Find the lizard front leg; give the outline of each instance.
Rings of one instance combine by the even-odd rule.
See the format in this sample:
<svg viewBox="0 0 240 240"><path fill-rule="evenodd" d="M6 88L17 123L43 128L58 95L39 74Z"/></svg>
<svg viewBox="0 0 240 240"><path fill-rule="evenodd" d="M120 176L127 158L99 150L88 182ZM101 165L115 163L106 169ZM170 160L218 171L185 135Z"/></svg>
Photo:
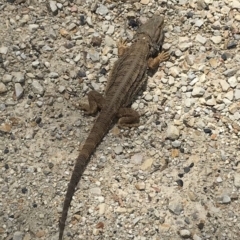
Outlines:
<svg viewBox="0 0 240 240"><path fill-rule="evenodd" d="M139 126L139 119L140 117L137 111L136 111L131 108L120 108L119 112L118 113L117 117L119 117L118 123L119 127L130 127Z"/></svg>
<svg viewBox="0 0 240 240"><path fill-rule="evenodd" d="M102 109L102 107L105 101L105 98L98 92L94 90L93 90L88 93L88 104L86 103L80 102L78 108L86 111L86 114L90 115L94 114L100 109Z"/></svg>
<svg viewBox="0 0 240 240"><path fill-rule="evenodd" d="M148 61L148 67L152 70L156 70L161 62L163 62L169 59L169 55L170 56L168 52L162 52L160 53L159 53L157 57L153 58L149 58Z"/></svg>
<svg viewBox="0 0 240 240"><path fill-rule="evenodd" d="M128 48L127 43L127 41L122 39L121 37L118 43L117 42L118 52L118 56L120 57L125 53Z"/></svg>

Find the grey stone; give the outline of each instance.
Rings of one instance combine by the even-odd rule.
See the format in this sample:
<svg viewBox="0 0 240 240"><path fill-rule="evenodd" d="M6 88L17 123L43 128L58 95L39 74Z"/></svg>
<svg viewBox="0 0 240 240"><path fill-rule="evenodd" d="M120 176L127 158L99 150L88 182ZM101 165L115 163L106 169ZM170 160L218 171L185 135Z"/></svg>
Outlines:
<svg viewBox="0 0 240 240"><path fill-rule="evenodd" d="M33 67L37 67L40 63L37 59L36 61L32 62L32 65Z"/></svg>
<svg viewBox="0 0 240 240"><path fill-rule="evenodd" d="M92 20L90 16L89 15L86 19L87 24L91 27L92 26L93 26Z"/></svg>
<svg viewBox="0 0 240 240"><path fill-rule="evenodd" d="M186 100L185 98L185 106L189 108L190 107L192 107L190 106L194 103L193 102L191 98L187 98Z"/></svg>
<svg viewBox="0 0 240 240"><path fill-rule="evenodd" d="M169 79L168 84L171 86L173 86L175 82L175 81L174 77L170 76L169 75Z"/></svg>
<svg viewBox="0 0 240 240"><path fill-rule="evenodd" d="M189 72L188 74L188 78L191 80L195 79L196 77L196 76L193 72Z"/></svg>
<svg viewBox="0 0 240 240"><path fill-rule="evenodd" d="M98 5L100 6L96 9L96 13L100 15L106 15L107 14L109 10L108 9L105 5L101 4Z"/></svg>
<svg viewBox="0 0 240 240"><path fill-rule="evenodd" d="M2 80L3 83L8 83L12 81L13 77L12 75L8 74L4 74Z"/></svg>
<svg viewBox="0 0 240 240"><path fill-rule="evenodd" d="M13 236L13 240L22 240L24 235L24 233L19 231L18 231L14 233Z"/></svg>
<svg viewBox="0 0 240 240"><path fill-rule="evenodd" d="M222 195L217 197L216 200L218 203L223 204L227 204L231 202L231 199L229 195L225 194Z"/></svg>
<svg viewBox="0 0 240 240"><path fill-rule="evenodd" d="M4 111L6 109L6 105L2 103L0 103L0 111Z"/></svg>
<svg viewBox="0 0 240 240"><path fill-rule="evenodd" d="M65 90L66 89L65 86L59 86L58 92L59 91L61 93L63 93Z"/></svg>
<svg viewBox="0 0 240 240"><path fill-rule="evenodd" d="M120 145L118 145L118 146L114 148L114 150L115 154L119 155L120 154L123 152L123 147Z"/></svg>
<svg viewBox="0 0 240 240"><path fill-rule="evenodd" d="M195 26L197 27L201 27L204 23L205 22L201 19L197 19L195 22Z"/></svg>
<svg viewBox="0 0 240 240"><path fill-rule="evenodd" d="M29 140L29 139L33 139L34 137L34 130L31 128L27 128L25 138Z"/></svg>
<svg viewBox="0 0 240 240"><path fill-rule="evenodd" d="M173 46L169 43L164 43L162 47L164 50L168 50Z"/></svg>
<svg viewBox="0 0 240 240"><path fill-rule="evenodd" d="M202 238L195 234L193 236L193 240L202 240Z"/></svg>
<svg viewBox="0 0 240 240"><path fill-rule="evenodd" d="M114 25L110 25L106 33L106 34L111 35L114 33L114 29L115 29Z"/></svg>
<svg viewBox="0 0 240 240"><path fill-rule="evenodd" d="M181 237L186 238L190 237L191 236L191 232L190 231L186 229L183 229L179 231Z"/></svg>
<svg viewBox="0 0 240 240"><path fill-rule="evenodd" d="M172 142L172 146L176 148L180 147L181 145L181 141L177 140L176 140Z"/></svg>
<svg viewBox="0 0 240 240"><path fill-rule="evenodd" d="M178 58L179 57L183 55L182 51L177 49L175 52L175 54Z"/></svg>
<svg viewBox="0 0 240 240"><path fill-rule="evenodd" d="M8 106L14 106L18 103L17 102L12 100L13 99L7 99L5 103L7 107Z"/></svg>
<svg viewBox="0 0 240 240"><path fill-rule="evenodd" d="M106 35L105 38L105 45L109 47L114 47L116 43L115 42L110 36Z"/></svg>
<svg viewBox="0 0 240 240"><path fill-rule="evenodd" d="M133 224L136 225L141 219L141 217L135 217L137 218L133 219Z"/></svg>
<svg viewBox="0 0 240 240"><path fill-rule="evenodd" d="M206 105L211 106L215 106L216 105L216 101L214 97L212 96L210 99L206 100Z"/></svg>
<svg viewBox="0 0 240 240"><path fill-rule="evenodd" d="M131 157L131 161L133 164L137 164L138 165L142 163L143 157L141 154L136 154Z"/></svg>
<svg viewBox="0 0 240 240"><path fill-rule="evenodd" d="M55 100L59 103L61 103L65 100L61 97L59 97Z"/></svg>
<svg viewBox="0 0 240 240"><path fill-rule="evenodd" d="M143 182L139 182L135 184L136 189L140 191L141 191L145 190L146 186L147 185Z"/></svg>
<svg viewBox="0 0 240 240"><path fill-rule="evenodd" d="M183 42L185 43L180 43L178 46L180 50L184 52L185 51L190 47L192 46L192 43L191 42L187 43Z"/></svg>
<svg viewBox="0 0 240 240"><path fill-rule="evenodd" d="M81 55L79 54L77 54L74 59L74 63L75 61L76 63L81 59Z"/></svg>
<svg viewBox="0 0 240 240"><path fill-rule="evenodd" d="M146 101L151 101L153 97L152 96L151 94L146 94L144 98Z"/></svg>
<svg viewBox="0 0 240 240"><path fill-rule="evenodd" d="M177 77L179 75L180 71L178 67L176 66L174 66L169 69L169 74L173 76L173 77Z"/></svg>
<svg viewBox="0 0 240 240"><path fill-rule="evenodd" d="M29 19L30 21L30 16L26 14L27 15L23 15L23 16L20 20L20 25L23 26L27 23L28 23Z"/></svg>
<svg viewBox="0 0 240 240"><path fill-rule="evenodd" d="M99 60L99 52L92 50L93 51L89 51L87 55L88 59L89 58L94 62L98 62Z"/></svg>
<svg viewBox="0 0 240 240"><path fill-rule="evenodd" d="M93 187L95 188L91 188L89 189L90 193L92 193L94 195L101 195L101 189L98 187Z"/></svg>
<svg viewBox="0 0 240 240"><path fill-rule="evenodd" d="M20 99L23 95L24 90L23 89L20 83L15 83L15 94L17 99Z"/></svg>
<svg viewBox="0 0 240 240"><path fill-rule="evenodd" d="M13 78L14 76L13 81L16 83L24 83L25 79L24 73L20 72L12 72Z"/></svg>
<svg viewBox="0 0 240 240"><path fill-rule="evenodd" d="M59 77L59 74L56 72L50 72L48 76L50 77L48 78L54 78L54 79Z"/></svg>
<svg viewBox="0 0 240 240"><path fill-rule="evenodd" d="M224 96L226 98L231 101L232 101L234 96L234 92L232 91L227 92Z"/></svg>
<svg viewBox="0 0 240 240"><path fill-rule="evenodd" d="M222 203L227 204L231 202L231 200L230 196L226 195L223 195L222 198Z"/></svg>
<svg viewBox="0 0 240 240"><path fill-rule="evenodd" d="M219 175L216 180L216 182L221 183L223 181L221 177Z"/></svg>
<svg viewBox="0 0 240 240"><path fill-rule="evenodd" d="M53 30L55 29L50 28L50 29L48 33L49 37L54 40L56 40L57 39L57 35L55 31Z"/></svg>
<svg viewBox="0 0 240 240"><path fill-rule="evenodd" d="M58 9L62 9L63 8L63 4L61 3L57 3L57 5Z"/></svg>
<svg viewBox="0 0 240 240"><path fill-rule="evenodd" d="M224 76L229 77L233 76L237 71L236 69L229 69L223 72L223 74Z"/></svg>
<svg viewBox="0 0 240 240"><path fill-rule="evenodd" d="M39 107L42 107L43 106L43 102L41 101L36 101L36 105Z"/></svg>
<svg viewBox="0 0 240 240"><path fill-rule="evenodd" d="M180 215L183 210L183 207L180 201L175 200L170 202L168 207L171 212L177 215Z"/></svg>
<svg viewBox="0 0 240 240"><path fill-rule="evenodd" d="M207 125L202 121L204 120L200 119L199 119L195 124L197 128L202 129Z"/></svg>
<svg viewBox="0 0 240 240"><path fill-rule="evenodd" d="M71 23L68 27L67 29L70 31L71 31L76 28L77 25L75 23Z"/></svg>
<svg viewBox="0 0 240 240"><path fill-rule="evenodd" d="M40 94L41 96L44 92L44 89L40 83L38 82L40 81L34 80L33 79L32 86L32 91L36 94Z"/></svg>
<svg viewBox="0 0 240 240"><path fill-rule="evenodd" d="M48 45L47 44L42 47L42 51L46 52L47 51L52 51L55 49L53 48L52 48Z"/></svg>
<svg viewBox="0 0 240 240"><path fill-rule="evenodd" d="M240 188L240 173L235 173L234 176L234 186L238 188Z"/></svg>

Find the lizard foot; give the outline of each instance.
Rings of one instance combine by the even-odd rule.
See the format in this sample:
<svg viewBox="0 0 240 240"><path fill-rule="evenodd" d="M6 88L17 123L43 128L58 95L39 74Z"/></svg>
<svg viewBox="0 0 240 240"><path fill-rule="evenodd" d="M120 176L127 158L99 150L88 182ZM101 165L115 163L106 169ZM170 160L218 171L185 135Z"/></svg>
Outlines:
<svg viewBox="0 0 240 240"><path fill-rule="evenodd" d="M149 58L148 63L149 68L154 70L154 69L158 68L158 67L160 63L168 60L170 56L169 52L164 52L164 51L160 53L159 53L157 57L153 58Z"/></svg>
<svg viewBox="0 0 240 240"><path fill-rule="evenodd" d="M128 47L127 46L127 40L123 40L121 37L118 43L117 42L118 51L118 55L121 56L122 56Z"/></svg>
<svg viewBox="0 0 240 240"><path fill-rule="evenodd" d="M168 60L170 56L169 52L164 52L164 51L160 53L159 53L157 57L159 59L159 63L163 62Z"/></svg>

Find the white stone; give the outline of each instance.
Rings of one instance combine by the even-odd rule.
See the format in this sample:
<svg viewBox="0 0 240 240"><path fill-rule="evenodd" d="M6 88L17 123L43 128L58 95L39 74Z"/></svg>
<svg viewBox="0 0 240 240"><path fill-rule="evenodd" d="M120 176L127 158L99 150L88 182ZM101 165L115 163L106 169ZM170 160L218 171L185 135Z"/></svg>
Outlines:
<svg viewBox="0 0 240 240"><path fill-rule="evenodd" d="M235 91L234 98L235 96L235 100L239 100L240 98L240 89L236 89Z"/></svg>
<svg viewBox="0 0 240 240"><path fill-rule="evenodd" d="M234 76L233 76L229 78L228 81L228 82L232 88L235 88L237 86L238 82L236 77Z"/></svg>
<svg viewBox="0 0 240 240"><path fill-rule="evenodd" d="M0 93L5 93L7 90L7 88L5 84L0 82Z"/></svg>
<svg viewBox="0 0 240 240"><path fill-rule="evenodd" d="M58 10L57 6L56 1L49 1L49 6L51 10L54 15L57 14Z"/></svg>
<svg viewBox="0 0 240 240"><path fill-rule="evenodd" d="M238 0L233 0L231 4L232 8L240 9L240 1Z"/></svg>
<svg viewBox="0 0 240 240"><path fill-rule="evenodd" d="M206 43L207 39L199 34L198 33L195 40L199 42L203 45Z"/></svg>
<svg viewBox="0 0 240 240"><path fill-rule="evenodd" d="M226 93L224 97L231 101L233 100L234 92L232 91L230 91Z"/></svg>
<svg viewBox="0 0 240 240"><path fill-rule="evenodd" d="M8 47L3 46L1 47L0 48L0 53L5 55L5 53L6 55L8 51Z"/></svg>
<svg viewBox="0 0 240 240"><path fill-rule="evenodd" d="M200 97L204 95L205 91L202 87L194 87L192 92L192 96L196 97Z"/></svg>
<svg viewBox="0 0 240 240"><path fill-rule="evenodd" d="M39 27L39 25L37 24L29 24L29 26L28 27L31 32L32 32L36 31Z"/></svg>
<svg viewBox="0 0 240 240"><path fill-rule="evenodd" d="M212 42L215 42L213 43L218 44L222 41L222 37L220 36L214 36L211 38Z"/></svg>
<svg viewBox="0 0 240 240"><path fill-rule="evenodd" d="M222 88L223 91L225 92L229 89L230 85L228 84L226 80L220 80L220 84Z"/></svg>
<svg viewBox="0 0 240 240"><path fill-rule="evenodd" d="M145 5L149 4L150 0L141 0L140 2L141 4Z"/></svg>
<svg viewBox="0 0 240 240"><path fill-rule="evenodd" d="M176 126L172 125L169 125L166 131L166 138L173 140L175 140L179 138L180 132L179 134L179 130Z"/></svg>

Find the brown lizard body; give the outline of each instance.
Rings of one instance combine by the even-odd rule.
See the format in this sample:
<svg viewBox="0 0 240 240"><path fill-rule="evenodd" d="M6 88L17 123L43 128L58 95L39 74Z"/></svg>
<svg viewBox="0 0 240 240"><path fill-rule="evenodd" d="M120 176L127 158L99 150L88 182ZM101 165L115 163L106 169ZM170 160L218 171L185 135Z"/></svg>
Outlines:
<svg viewBox="0 0 240 240"><path fill-rule="evenodd" d="M155 69L158 67L159 63L165 61L169 57L168 53L161 52L159 55L158 53L163 43L164 38L163 29L164 18L156 15L139 28L134 38L133 44L129 48L125 48L123 43L120 44L119 49L120 57L116 62L108 81L104 97L99 93L95 91L92 91L88 94L89 106L81 106L90 114L94 114L99 108L101 110L92 129L89 134L77 159L66 194L61 218L59 222L59 240L62 240L66 220L69 207L77 185L81 178L90 160L91 155L93 154L97 146L101 141L106 133L108 132L111 125L118 117L119 119L118 123L121 125L130 126L139 122L139 116L137 112L131 108L127 108L142 87L146 81L145 75L148 68Z"/></svg>

